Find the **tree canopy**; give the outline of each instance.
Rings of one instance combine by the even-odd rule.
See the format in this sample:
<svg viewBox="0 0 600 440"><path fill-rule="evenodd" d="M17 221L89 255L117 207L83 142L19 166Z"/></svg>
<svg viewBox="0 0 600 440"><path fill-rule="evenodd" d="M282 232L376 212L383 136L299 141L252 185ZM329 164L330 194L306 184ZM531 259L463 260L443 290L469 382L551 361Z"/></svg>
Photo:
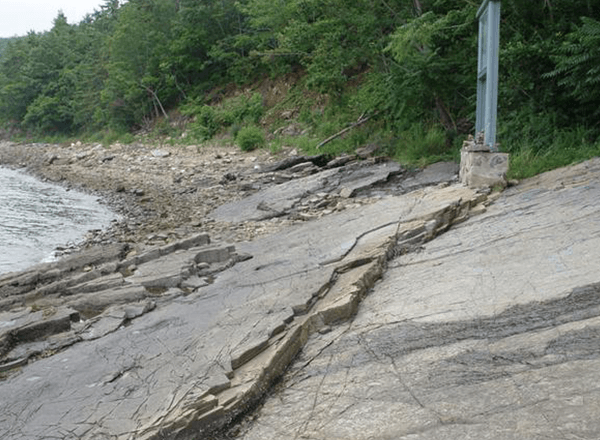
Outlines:
<svg viewBox="0 0 600 440"><path fill-rule="evenodd" d="M475 15L480 1L434 0L205 0L109 0L78 24L68 24L63 14L58 14L50 31L0 41L0 123L34 133L78 133L107 127L134 130L153 118L166 116L170 109L191 103L206 103L210 89L231 83L246 84L266 75L276 77L293 71L302 72L305 88L336 98L342 95L350 83L356 86L352 103L364 112L376 113L387 130L399 130L417 121L426 121L449 133L465 133L472 130L475 110L477 26ZM600 2L566 0L506 0L502 2L499 111L505 121L520 121L542 113L561 128L580 123L599 132L600 84ZM510 129L518 132L519 122Z"/></svg>

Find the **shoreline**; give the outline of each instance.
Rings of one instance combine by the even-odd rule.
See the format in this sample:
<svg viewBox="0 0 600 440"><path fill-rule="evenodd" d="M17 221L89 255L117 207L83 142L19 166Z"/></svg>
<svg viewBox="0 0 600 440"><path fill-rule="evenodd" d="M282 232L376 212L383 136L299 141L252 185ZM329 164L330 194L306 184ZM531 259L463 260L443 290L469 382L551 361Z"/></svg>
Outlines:
<svg viewBox="0 0 600 440"><path fill-rule="evenodd" d="M205 224L226 229L235 238L270 225L277 232L228 245L201 231L182 239L165 236L167 243L136 251L134 242L92 247L80 254L9 280L0 278L0 310L7 310L6 294L24 302L0 316L0 388L10 398L2 409L7 421L0 429L0 436L39 439L71 433L73 438L86 439L110 436L121 440L196 439L215 433L246 440L303 436L336 438L430 433L455 439L510 433L518 438L597 432L597 412L585 402L599 398L598 390L589 390L600 365L596 342L600 327L600 286L596 269L598 244L598 206L600 158L544 174L499 193L467 188L456 181L457 164L436 164L416 174L385 160L334 159L324 164L317 158L288 157L252 175L236 174L232 165L216 184L205 189L222 198L206 200L219 206ZM237 184L263 186L241 200ZM153 186L162 181L152 158L148 166ZM183 209L201 207L184 205L198 194L173 196ZM185 211L158 218L152 227L187 215ZM549 407L568 418L548 424ZM170 167L170 182L189 189L186 177L173 179ZM159 209L149 187L145 203ZM227 190L235 202L220 204ZM270 388L281 377L285 388ZM198 171L192 179L211 179Z"/></svg>
<svg viewBox="0 0 600 440"><path fill-rule="evenodd" d="M107 398L119 404L137 438L182 438L221 429L250 408L285 370L314 332L328 332L334 324L352 318L359 304L384 273L388 260L407 253L469 216L470 209L488 200L487 194L457 185L458 164L441 162L421 171L410 171L385 158L282 155L279 159L265 152L241 153L224 147L203 150L114 146L110 148L8 145L0 149L0 160L9 153L13 163L30 163L32 169L51 180L79 184L114 195L126 211L140 216L126 218L109 242L0 279L0 385L8 392L30 397L41 386L69 396L62 407L49 407L30 417L61 418L61 428L81 429L78 438L91 438L97 429L114 429L100 420L91 429L78 422L80 410L95 418L94 402ZM153 401L147 405L130 396L130 385ZM53 431L42 422L33 422L29 430ZM92 405L82 407L78 393Z"/></svg>
<svg viewBox="0 0 600 440"><path fill-rule="evenodd" d="M81 249L92 245L122 242L138 245L140 249L163 244L203 231L232 242L249 240L269 229L268 224L254 228L249 224L229 230L230 225L206 221L207 214L220 205L251 194L264 187L264 181L256 182L256 171L274 162L275 158L267 152L244 153L232 147L157 147L139 144L125 145L116 144L108 148L98 145L76 144L68 147L48 144L22 144L3 141L0 145L0 165L27 173L41 180L98 197L99 201L122 218L107 229L97 232L79 243Z"/></svg>
<svg viewBox="0 0 600 440"><path fill-rule="evenodd" d="M4 243L3 254L0 258L0 274L22 271L36 264L55 261L62 256L82 248L93 235L92 231L107 230L117 222L121 220L121 216L96 194L52 182L35 175L22 168L0 166L0 176L5 188L3 199L7 206L3 207L0 216L3 222L2 242Z"/></svg>
<svg viewBox="0 0 600 440"><path fill-rule="evenodd" d="M221 243L226 247L274 234L288 227L353 207L357 207L377 201L381 196L370 197L365 193L356 198L354 192L344 193L336 176L330 184L324 174L355 175L361 181L364 166L377 168L382 159L365 156L344 156L330 161L327 156L299 156L295 150L283 151L276 155L264 150L243 153L232 146L218 146L158 147L138 144L126 145L116 144L106 149L100 145L73 144L69 146L50 144L31 144L0 142L0 165L20 171L46 182L92 195L120 217L105 229L89 231L82 240L70 247L66 242L55 261L35 264L23 270L0 274L0 313L17 306L53 307L66 304L60 297L65 285L81 282L72 272L84 272L83 282L119 272L120 276L127 277L136 269L137 262L132 263L130 268L122 261L136 261L137 256L156 253L166 254L194 237L207 236L210 243ZM265 194L266 200L258 203L258 217L253 214L214 216L220 207L251 199L258 194ZM317 186L327 185L325 192L305 187L302 181L315 174ZM283 202L281 213L265 211L260 206L271 203L271 196L274 203ZM279 190L287 184L293 184L292 193L280 197ZM403 179L414 175L395 164ZM364 188L370 188L377 179L364 181ZM442 179L451 179L454 171L450 170ZM51 295L51 300L38 302L45 295ZM143 291L137 298L145 298L148 292ZM104 303L104 308L112 305L109 301ZM87 263L79 265L78 258ZM112 255L106 260L104 253Z"/></svg>

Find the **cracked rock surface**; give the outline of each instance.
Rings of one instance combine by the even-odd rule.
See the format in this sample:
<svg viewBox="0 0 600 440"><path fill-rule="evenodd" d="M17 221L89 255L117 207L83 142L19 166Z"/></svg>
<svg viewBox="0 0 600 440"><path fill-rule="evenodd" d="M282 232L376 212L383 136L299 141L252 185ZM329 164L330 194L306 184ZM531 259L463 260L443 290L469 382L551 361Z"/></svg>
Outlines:
<svg viewBox="0 0 600 440"><path fill-rule="evenodd" d="M1 394L12 397L0 401L0 437L15 439L63 438L68 439L132 439L195 438L222 428L252 407L288 366L312 333L352 317L365 294L383 272L391 254L430 239L450 225L467 218L470 208L485 199L485 195L446 182L455 178L454 168L438 174L438 181L447 183L406 193L393 179L403 172L397 164L384 161L339 161L333 166L310 157L277 162L253 180L265 179L264 173L278 172L283 179L256 191L254 195L228 205L229 212L256 212L256 207L269 203L277 217L290 220L254 241L213 242L205 232L193 234L155 246L119 242L90 247L56 262L36 266L22 273L3 275L0 281L2 314L0 318ZM217 209L214 222L234 226L244 219L227 218ZM287 197L274 200L276 184ZM358 193L377 190L375 197ZM118 163L116 155L107 164Z"/></svg>
<svg viewBox="0 0 600 440"><path fill-rule="evenodd" d="M471 218L422 246L419 251L406 253L391 261L386 272L361 304L355 318L325 334L314 333L278 387L259 409L231 432L242 440L292 438L323 439L596 439L600 437L600 277L598 262L600 243L600 160L596 159L583 164L545 174L507 190L479 216Z"/></svg>
<svg viewBox="0 0 600 440"><path fill-rule="evenodd" d="M202 439L226 428L225 436L248 439L495 438L598 438L598 429L597 359L600 281L596 265L600 233L598 206L600 165L598 160L544 175L498 194L474 191L455 183L456 165L437 165L421 172L410 172L382 159L357 161L352 158L298 157L258 159L213 151L218 171L195 172L198 151L153 150L139 160L124 146L109 152L82 147L56 153L42 149L44 165L35 172L86 183L89 190L108 190L92 165L102 163L103 173L120 177L116 189L134 215L80 252L24 272L0 277L0 438L20 440L65 439ZM37 162L40 156L27 146L3 149L0 157ZM147 161L149 175L134 172ZM149 222L131 229L132 218ZM193 212L201 213L202 221L190 220Z"/></svg>
<svg viewBox="0 0 600 440"><path fill-rule="evenodd" d="M402 232L425 230L421 218L439 220L440 225L465 217L468 207L482 197L466 187L451 186L443 189L426 189L400 197L390 197L360 209L348 210L250 242L236 244L236 251L254 257L238 262L217 275L211 284L152 307L123 326L128 310L110 308L91 324L95 333L86 328L81 341L52 356L36 360L0 383L1 393L18 397L1 403L2 438L40 439L50 435L66 438L93 438L100 436L128 439L161 438L190 438L225 424L246 410L284 370L313 331L349 317L356 311L359 301L381 273ZM163 269L170 263L188 261L188 250L144 264L158 261L155 275L168 288L173 288L175 282L163 276Z"/></svg>

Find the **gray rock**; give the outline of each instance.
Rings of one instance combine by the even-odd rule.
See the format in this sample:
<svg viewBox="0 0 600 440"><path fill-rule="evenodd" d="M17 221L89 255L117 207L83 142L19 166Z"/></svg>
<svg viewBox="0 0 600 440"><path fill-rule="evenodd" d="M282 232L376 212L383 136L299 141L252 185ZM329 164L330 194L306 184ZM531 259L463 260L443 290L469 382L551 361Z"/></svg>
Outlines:
<svg viewBox="0 0 600 440"><path fill-rule="evenodd" d="M157 149L152 151L152 156L158 158L163 158L168 157L172 154L168 151Z"/></svg>
<svg viewBox="0 0 600 440"><path fill-rule="evenodd" d="M242 427L241 440L278 439L293 436L308 439L337 438L367 439L376 438L447 439L599 438L600 393L595 385L600 364L600 277L597 267L600 245L600 206L589 202L600 198L600 159L537 177L501 194L486 210L412 252L403 253L390 263L383 279L363 301L352 324L340 325L327 334L314 334L281 383L285 383Z"/></svg>
<svg viewBox="0 0 600 440"><path fill-rule="evenodd" d="M41 439L52 437L80 439L201 439L251 408L285 371L289 372L253 418L258 422L237 425L237 435L247 439L314 438L598 438L598 395L593 386L597 379L599 331L597 260L600 161L596 160L530 180L501 194L488 194L445 182L404 195L397 172L375 171L377 163L351 163L335 173L297 180L290 210L274 191L254 205L272 213L309 218L318 217L317 206L338 212L301 224L286 219L230 224L204 221L206 211L186 193L171 192L172 172L165 172L168 192L186 200L178 207L227 239L238 232L235 251L224 244L207 247L212 263L195 261L208 240L169 243L155 248L124 249L102 265L73 263L0 277L3 301L18 299L44 314L69 305L85 319L49 336L26 338L15 346L10 330L0 344L4 353L0 389L0 438ZM123 193L132 199L131 188L145 188L153 216L166 214L167 227L141 230L138 237L186 235L191 231L174 229L170 212L162 211L160 192L138 180ZM113 166L143 162L159 174L173 166L183 169L192 156L177 164L179 149L160 161L132 153L127 160L118 147L111 148L120 158L102 166L104 174ZM240 198L225 192L238 184L210 188L200 196L213 206ZM214 183L227 171L245 180L248 176L234 168L239 158L233 154L213 165L221 168L209 176ZM102 285L103 280L123 280L123 286L104 284L108 290L63 294L79 284ZM171 275L181 281L176 287L144 287L139 280L168 279ZM265 187L292 175L284 169L277 174L253 174ZM22 319L31 311L14 309L1 323ZM382 193L363 206L362 194ZM247 242L250 232L267 230L260 238ZM340 189L349 188L352 200L340 199ZM67 173L59 160L48 169ZM232 211L244 206L244 201L231 206Z"/></svg>
<svg viewBox="0 0 600 440"><path fill-rule="evenodd" d="M36 311L29 308L16 312L8 312L0 313L0 364L4 363L2 360L12 348L19 344L23 344L42 340L56 334L71 330L71 323L79 320L79 314L77 311L67 307L62 307L56 308L52 307L44 310ZM10 362L14 356L8 356Z"/></svg>
<svg viewBox="0 0 600 440"><path fill-rule="evenodd" d="M459 165L453 162L440 162L428 166L423 169L418 171L415 175L405 179L400 184L404 191L410 191L427 186L436 185L449 182L454 182L458 180L459 169Z"/></svg>
<svg viewBox="0 0 600 440"><path fill-rule="evenodd" d="M108 435L118 438L191 438L221 426L247 409L286 368L311 333L355 313L360 300L380 276L400 225L420 224L419 218L453 218L446 214L450 208L459 212L477 199L478 195L463 187L450 187L440 191L425 191L405 197L386 199L353 212L349 210L251 242L238 244L235 249L242 255L254 255L253 259L242 258L233 266L215 276L212 283L193 293L174 299L124 325L126 315L122 309L110 309L99 316L84 335L86 342L73 345L66 350L23 367L22 373L10 376L0 384L1 394L15 396L8 403L10 411L0 401L0 413L5 414L4 423L0 424L0 437L11 438L18 434L25 439L39 439L65 432L82 439ZM139 265L133 276L125 279L134 286L158 279L193 260L198 251L190 247ZM94 293L93 298L116 294L118 290ZM22 426L13 418L17 414L29 421Z"/></svg>
<svg viewBox="0 0 600 440"><path fill-rule="evenodd" d="M359 148L356 150L356 154L359 158L363 159L367 159L369 157L374 155L380 151L381 150L381 146L376 144L369 144Z"/></svg>
<svg viewBox="0 0 600 440"><path fill-rule="evenodd" d="M338 191L341 185L353 193L362 189L369 188L379 182L386 182L390 175L400 171L400 166L392 161L380 164L365 163L350 167L329 169L303 178L293 180L259 192L239 202L230 203L221 206L211 213L211 217L219 221L239 222L244 221L258 221L285 215L308 194L315 194L321 192L333 192Z"/></svg>

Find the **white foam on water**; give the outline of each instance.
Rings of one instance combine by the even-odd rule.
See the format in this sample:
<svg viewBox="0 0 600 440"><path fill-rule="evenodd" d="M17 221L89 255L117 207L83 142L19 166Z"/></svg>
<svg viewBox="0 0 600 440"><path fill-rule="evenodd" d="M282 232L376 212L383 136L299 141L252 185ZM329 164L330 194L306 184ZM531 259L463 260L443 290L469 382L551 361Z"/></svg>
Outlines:
<svg viewBox="0 0 600 440"><path fill-rule="evenodd" d="M44 182L22 172L0 167L0 273L23 270L32 265L42 262L48 262L56 260L55 250L57 246L80 242L89 230L106 228L117 215L98 202L97 197Z"/></svg>

